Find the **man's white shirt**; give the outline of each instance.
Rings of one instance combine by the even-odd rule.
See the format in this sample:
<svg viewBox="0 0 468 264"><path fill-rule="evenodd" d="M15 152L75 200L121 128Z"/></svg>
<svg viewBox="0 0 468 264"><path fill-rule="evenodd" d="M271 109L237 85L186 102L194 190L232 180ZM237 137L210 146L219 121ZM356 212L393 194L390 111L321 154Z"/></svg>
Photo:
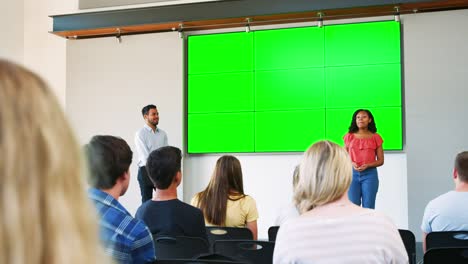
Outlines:
<svg viewBox="0 0 468 264"><path fill-rule="evenodd" d="M145 124L145 126L136 132L135 138L135 142L136 150L138 154L138 163L137 163L139 167L146 166L147 159L150 153L155 150L161 147L168 145L168 140L166 132L159 128L158 128L153 132L152 128Z"/></svg>

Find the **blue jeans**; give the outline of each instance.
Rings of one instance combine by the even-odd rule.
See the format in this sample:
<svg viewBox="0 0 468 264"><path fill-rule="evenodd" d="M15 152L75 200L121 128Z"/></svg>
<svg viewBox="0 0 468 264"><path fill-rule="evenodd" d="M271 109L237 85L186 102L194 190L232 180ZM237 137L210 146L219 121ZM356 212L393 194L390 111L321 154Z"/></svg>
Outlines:
<svg viewBox="0 0 468 264"><path fill-rule="evenodd" d="M360 207L362 200L362 207L374 209L375 207L375 202L379 184L377 169L375 168L370 168L360 172L356 171L353 167L353 178L350 187L348 191L348 196L351 201L352 202Z"/></svg>

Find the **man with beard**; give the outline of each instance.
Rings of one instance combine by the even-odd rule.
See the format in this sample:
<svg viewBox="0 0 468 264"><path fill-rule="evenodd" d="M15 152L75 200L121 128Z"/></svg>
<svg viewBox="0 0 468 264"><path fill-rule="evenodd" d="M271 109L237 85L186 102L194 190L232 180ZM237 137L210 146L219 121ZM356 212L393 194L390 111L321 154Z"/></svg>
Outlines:
<svg viewBox="0 0 468 264"><path fill-rule="evenodd" d="M154 187L147 174L146 165L147 159L150 153L155 150L168 144L167 134L161 129L157 127L159 122L159 114L156 106L150 104L142 108L142 114L145 121L145 126L138 131L135 136L135 144L138 155L138 179L142 199L142 203L152 198L153 189Z"/></svg>

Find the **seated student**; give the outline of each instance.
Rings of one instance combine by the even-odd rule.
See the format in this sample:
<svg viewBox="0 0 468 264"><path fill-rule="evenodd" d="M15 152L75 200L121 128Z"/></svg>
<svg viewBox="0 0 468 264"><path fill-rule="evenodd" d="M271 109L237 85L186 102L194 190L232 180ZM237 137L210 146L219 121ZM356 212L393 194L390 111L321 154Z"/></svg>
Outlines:
<svg viewBox="0 0 468 264"><path fill-rule="evenodd" d="M408 256L398 231L396 227L389 218L371 209L362 208L350 202L347 194L352 178L352 163L345 149L329 141L320 141L309 148L304 155L300 165L298 182L294 190L294 200L302 215L284 223L279 230L274 251L273 263L312 263L316 264L329 263L408 263Z"/></svg>
<svg viewBox="0 0 468 264"><path fill-rule="evenodd" d="M460 152L456 157L453 172L453 180L455 184L455 189L440 196L429 202L425 209L421 227L423 234L423 250L426 251L426 237L428 233L440 231L468 231L468 151Z"/></svg>
<svg viewBox="0 0 468 264"><path fill-rule="evenodd" d="M133 218L130 214L118 201L119 197L124 195L128 188L130 180L130 173L129 169L132 159L132 152L129 146L123 139L111 136L94 136L89 143L85 147L86 155L88 159L89 173L88 179L91 187L88 192L88 196L94 203L100 216L101 235L101 239L106 248L106 253L113 257L116 262L121 263L131 263L136 264L149 262L155 260L155 250L152 236L145 224L141 221Z"/></svg>
<svg viewBox="0 0 468 264"><path fill-rule="evenodd" d="M51 90L40 77L19 65L0 59L0 231L0 264L58 264L111 263L111 259L105 255L99 242L98 227L93 207L87 198L83 181L82 158L78 144L65 115Z"/></svg>
<svg viewBox="0 0 468 264"><path fill-rule="evenodd" d="M257 240L257 224L258 214L255 201L252 197L244 194L242 174L241 166L239 160L233 156L223 156L218 159L210 181L205 190L195 195L191 202L191 204L200 208L203 212L205 216L205 221L207 225L234 227L247 227L252 231L254 240Z"/></svg>
<svg viewBox="0 0 468 264"><path fill-rule="evenodd" d="M166 146L158 149L150 153L147 162L146 167L148 171L148 176L156 188L153 198L142 204L137 210L136 217L144 221L147 225L154 236L178 236L199 237L207 240L206 230L203 220L203 213L198 209L177 199L177 188L181 182L182 178L181 167L181 153L180 149L170 146Z"/></svg>
<svg viewBox="0 0 468 264"><path fill-rule="evenodd" d="M287 205L281 208L280 207L279 213L274 222L274 226L280 226L285 222L290 219L295 218L299 216L299 213L296 206L293 201ZM299 167L300 166L296 166L293 173L293 189L296 187L298 179Z"/></svg>

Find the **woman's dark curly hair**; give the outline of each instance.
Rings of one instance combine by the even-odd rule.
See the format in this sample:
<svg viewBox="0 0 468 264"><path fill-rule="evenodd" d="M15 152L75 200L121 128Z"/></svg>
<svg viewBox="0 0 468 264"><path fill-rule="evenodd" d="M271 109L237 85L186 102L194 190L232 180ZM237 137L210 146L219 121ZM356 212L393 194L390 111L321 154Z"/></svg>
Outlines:
<svg viewBox="0 0 468 264"><path fill-rule="evenodd" d="M369 117L372 121L370 122L368 126L368 130L373 133L376 133L377 131L375 120L372 114L369 110L365 109L359 109L355 111L352 117L351 124L348 131L350 133L356 133L359 129L356 123L356 117L359 112L366 112Z"/></svg>

